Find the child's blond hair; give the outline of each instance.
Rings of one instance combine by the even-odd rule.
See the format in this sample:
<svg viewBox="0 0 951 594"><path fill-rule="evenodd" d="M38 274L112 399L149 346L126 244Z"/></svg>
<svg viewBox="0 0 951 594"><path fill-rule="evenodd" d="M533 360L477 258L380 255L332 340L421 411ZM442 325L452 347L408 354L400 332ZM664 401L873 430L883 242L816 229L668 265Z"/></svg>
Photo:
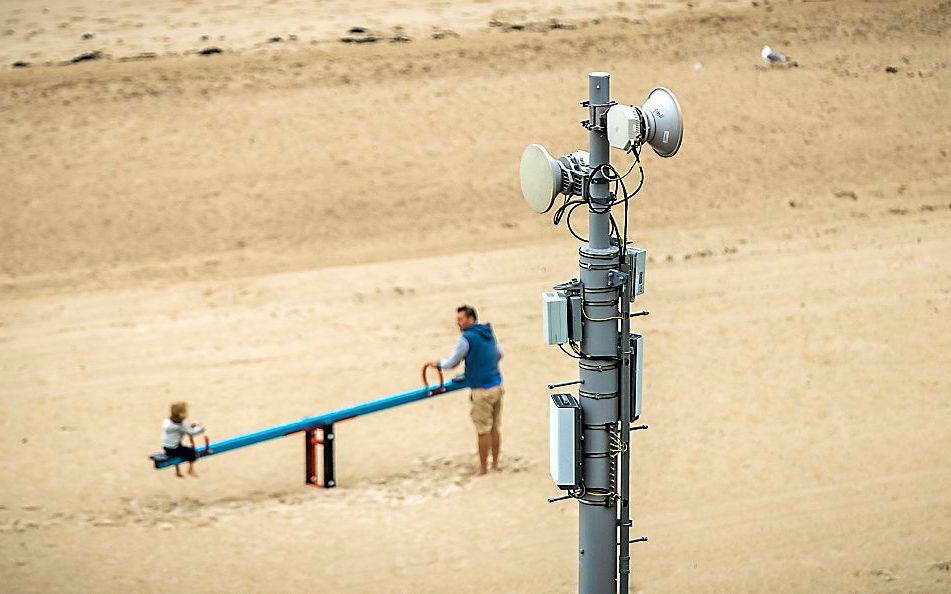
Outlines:
<svg viewBox="0 0 951 594"><path fill-rule="evenodd" d="M171 404L170 411L170 416L172 420L176 422L180 422L186 417L187 409L187 403L184 401L179 401Z"/></svg>

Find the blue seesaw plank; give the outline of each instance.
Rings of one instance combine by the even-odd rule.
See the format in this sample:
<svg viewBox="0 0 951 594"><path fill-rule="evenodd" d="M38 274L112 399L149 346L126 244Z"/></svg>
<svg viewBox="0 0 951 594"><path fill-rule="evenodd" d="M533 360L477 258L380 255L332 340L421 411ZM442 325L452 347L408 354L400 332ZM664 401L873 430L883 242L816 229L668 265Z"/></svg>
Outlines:
<svg viewBox="0 0 951 594"><path fill-rule="evenodd" d="M206 447L202 446L195 449L198 454L204 458L299 432L316 428L349 419L377 412L458 390L469 386L464 378L456 378L445 383L443 392L435 395L436 385L386 397L339 410L312 417L305 418L298 421L231 438L210 444L211 453L205 454ZM175 457L170 458L162 454L155 454L151 457L157 469L184 463L183 459Z"/></svg>

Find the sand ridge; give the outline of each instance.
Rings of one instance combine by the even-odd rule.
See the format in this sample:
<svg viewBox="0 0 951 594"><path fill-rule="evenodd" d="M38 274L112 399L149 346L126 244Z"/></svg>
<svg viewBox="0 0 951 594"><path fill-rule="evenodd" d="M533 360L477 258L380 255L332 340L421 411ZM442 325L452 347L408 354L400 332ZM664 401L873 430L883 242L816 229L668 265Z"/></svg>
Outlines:
<svg viewBox="0 0 951 594"><path fill-rule="evenodd" d="M283 0L279 2L223 3L213 0L180 0L157 5L110 1L90 5L64 0L52 0L41 5L23 0L11 0L4 5L0 51L0 63L22 67L81 63L100 60L140 61L169 57L232 54L248 55L298 52L302 49L347 43L356 45L405 43L430 39L441 40L488 33L570 30L613 19L641 22L684 10L712 6L725 11L741 5L734 0L712 0L660 3L639 0L602 5L595 13L588 4L545 1L502 0L462 3L436 2L410 4L385 0L366 6L338 0L321 1Z"/></svg>

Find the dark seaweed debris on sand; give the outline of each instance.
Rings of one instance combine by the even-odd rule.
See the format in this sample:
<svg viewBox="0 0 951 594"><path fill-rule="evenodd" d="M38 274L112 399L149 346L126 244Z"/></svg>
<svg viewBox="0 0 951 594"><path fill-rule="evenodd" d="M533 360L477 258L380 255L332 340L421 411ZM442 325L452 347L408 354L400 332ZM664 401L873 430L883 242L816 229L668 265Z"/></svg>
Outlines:
<svg viewBox="0 0 951 594"><path fill-rule="evenodd" d="M83 53L70 59L69 62L74 64L89 61L96 61L105 58L105 54L98 50L95 51Z"/></svg>
<svg viewBox="0 0 951 594"><path fill-rule="evenodd" d="M340 41L344 43L354 43L358 44L373 43L381 40L381 37L370 31L368 28L360 26L353 26L348 31L348 35L340 38Z"/></svg>

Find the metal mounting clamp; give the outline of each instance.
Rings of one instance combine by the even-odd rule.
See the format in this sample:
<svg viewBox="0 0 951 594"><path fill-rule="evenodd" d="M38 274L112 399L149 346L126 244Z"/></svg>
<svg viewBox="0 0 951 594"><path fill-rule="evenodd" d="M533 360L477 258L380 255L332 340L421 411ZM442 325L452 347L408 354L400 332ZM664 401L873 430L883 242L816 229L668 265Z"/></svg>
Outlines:
<svg viewBox="0 0 951 594"><path fill-rule="evenodd" d="M611 288L624 286L628 282L630 275L624 272L615 269L609 271L607 277L608 284Z"/></svg>
<svg viewBox="0 0 951 594"><path fill-rule="evenodd" d="M582 289L582 284L580 280L576 278L572 278L571 280L558 284L552 287L554 291L561 291L569 294L580 293Z"/></svg>
<svg viewBox="0 0 951 594"><path fill-rule="evenodd" d="M608 101L607 103L593 104L588 100L580 102L581 107L586 107L589 111L589 115L588 119L581 122L582 126L591 131L606 131L606 119L608 110L615 105L617 105L617 101Z"/></svg>

